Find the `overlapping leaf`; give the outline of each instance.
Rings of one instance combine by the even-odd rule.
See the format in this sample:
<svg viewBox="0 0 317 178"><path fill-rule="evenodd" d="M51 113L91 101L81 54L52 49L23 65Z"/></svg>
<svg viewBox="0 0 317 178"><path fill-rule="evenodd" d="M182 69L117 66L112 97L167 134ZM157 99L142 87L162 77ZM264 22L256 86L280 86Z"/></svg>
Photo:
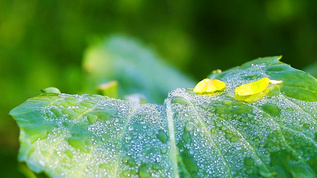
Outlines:
<svg viewBox="0 0 317 178"><path fill-rule="evenodd" d="M26 162L31 169L36 172L45 171L49 176L64 177L239 177L271 177L275 176L290 177L317 177L317 83L316 79L305 73L280 62L278 57L259 59L219 74L215 74L211 76L225 82L227 87L223 93L208 95L197 95L190 89L177 89L169 94L163 105L147 104L140 104L129 101L117 100L97 95L44 94L28 100L23 104L14 109L10 113L16 120L21 130L20 140L21 144L19 159ZM270 85L268 93L261 99L252 103L234 100L234 89L242 84L255 81L266 76L273 80L281 80L282 84Z"/></svg>
<svg viewBox="0 0 317 178"><path fill-rule="evenodd" d="M132 95L137 93L146 96L147 101L161 104L167 96L168 92L179 87L184 87L186 88L194 85L194 81L189 77L177 69L169 65L163 60L152 50L138 41L124 36L114 35L107 38L97 45L90 46L86 51L83 63L83 67L87 73L88 80L86 88L93 88L87 91L94 91L95 86L100 84L109 82L115 80L119 83L118 87L120 99L127 95Z"/></svg>

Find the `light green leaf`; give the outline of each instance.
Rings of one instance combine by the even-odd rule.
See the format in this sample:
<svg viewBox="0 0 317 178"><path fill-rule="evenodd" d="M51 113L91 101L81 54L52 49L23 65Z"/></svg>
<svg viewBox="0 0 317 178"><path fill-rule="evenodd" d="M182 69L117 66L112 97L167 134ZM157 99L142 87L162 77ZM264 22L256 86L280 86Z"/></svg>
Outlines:
<svg viewBox="0 0 317 178"><path fill-rule="evenodd" d="M191 87L195 85L194 81L178 70L169 65L161 59L151 50L136 40L127 37L116 35L114 35L87 49L84 59L83 66L88 75L88 79L91 84L85 87L91 87L90 91L94 89L96 85L109 82L115 80L119 82L118 86L120 98L122 98L126 95L129 95L137 93L145 96L150 103L162 103L170 91L180 87L185 88Z"/></svg>
<svg viewBox="0 0 317 178"><path fill-rule="evenodd" d="M10 112L17 122L21 130L20 138L21 146L19 157L20 161L25 161L30 168L37 173L43 171L54 177L274 177L316 177L317 169L317 83L316 79L305 73L280 62L278 57L271 57L256 60L222 73L215 74L210 77L226 82L226 88L224 92L217 95L198 95L190 89L176 89L169 94L163 105L147 104L140 104L136 102L113 99L98 95L72 95L66 94L52 95L46 94L30 99ZM269 91L260 100L250 103L234 99L234 89L240 85L256 81L265 77L274 80L282 80L279 84L268 84Z"/></svg>

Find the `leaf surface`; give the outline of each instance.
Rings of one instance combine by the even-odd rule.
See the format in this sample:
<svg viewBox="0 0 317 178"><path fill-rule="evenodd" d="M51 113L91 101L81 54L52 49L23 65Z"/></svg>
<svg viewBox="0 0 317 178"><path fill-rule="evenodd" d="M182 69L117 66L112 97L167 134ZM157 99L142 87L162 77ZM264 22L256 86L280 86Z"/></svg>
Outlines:
<svg viewBox="0 0 317 178"><path fill-rule="evenodd" d="M198 95L190 89L176 89L169 94L163 105L147 104L140 104L130 101L118 100L98 95L45 94L30 99L10 112L17 122L21 130L20 138L21 146L19 157L20 161L25 161L30 168L37 173L43 171L54 177L239 177L271 177L275 176L288 177L316 177L317 163L317 80L306 73L279 62L279 56L259 59L221 73L210 76L226 83L226 89L221 93L210 95ZM274 80L282 80L280 84L269 84L268 91L261 99L254 102L246 102L234 99L234 89L244 84L256 81L265 77Z"/></svg>

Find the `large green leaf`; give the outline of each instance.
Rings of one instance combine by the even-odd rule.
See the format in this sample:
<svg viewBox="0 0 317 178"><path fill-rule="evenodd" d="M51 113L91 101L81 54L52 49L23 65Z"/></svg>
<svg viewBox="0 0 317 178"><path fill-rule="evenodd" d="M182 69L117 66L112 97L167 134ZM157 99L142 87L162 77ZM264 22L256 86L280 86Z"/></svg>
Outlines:
<svg viewBox="0 0 317 178"><path fill-rule="evenodd" d="M118 81L119 85L118 87L121 98L126 95L131 95L137 93L144 95L150 103L162 103L170 91L180 87L184 88L191 87L195 84L192 79L173 67L169 65L158 56L158 55L138 41L127 37L116 35L114 35L107 38L101 42L90 47L86 51L83 63L83 68L87 71L89 84L85 86L93 89L97 85L114 80Z"/></svg>
<svg viewBox="0 0 317 178"><path fill-rule="evenodd" d="M49 176L63 177L197 177L317 177L317 80L306 73L279 62L279 57L271 57L256 60L222 73L210 76L226 82L227 86L225 91L216 95L197 95L190 89L177 89L169 94L163 105L147 104L140 104L130 101L118 100L98 95L76 95L48 93L30 99L10 112L17 122L21 130L20 138L21 146L19 157L20 161L25 161L30 168L36 172L45 171ZM270 90L262 99L252 103L234 100L234 89L239 85L255 81L266 76L273 80L281 80L283 83L269 86Z"/></svg>

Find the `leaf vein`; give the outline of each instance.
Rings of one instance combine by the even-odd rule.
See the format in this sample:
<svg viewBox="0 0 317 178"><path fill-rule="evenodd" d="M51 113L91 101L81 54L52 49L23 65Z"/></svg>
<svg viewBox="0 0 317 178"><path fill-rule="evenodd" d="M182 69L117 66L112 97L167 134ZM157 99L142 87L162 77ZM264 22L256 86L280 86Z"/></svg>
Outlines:
<svg viewBox="0 0 317 178"><path fill-rule="evenodd" d="M192 107L196 114L198 119L201 124L203 129L204 129L205 133L207 133L208 136L213 145L215 145L216 149L224 161L226 167L228 168L230 176L230 177L234 176L232 174L232 172L227 161L221 151L217 144L215 142L207 128L206 125L202 119L195 106L190 102L188 98L184 97L183 97L190 105Z"/></svg>
<svg viewBox="0 0 317 178"><path fill-rule="evenodd" d="M311 117L317 119L315 117L303 109L301 106L294 102L287 98L289 97L286 96L282 93L280 87L279 90L281 94L282 97L288 101L290 102L288 103L290 103L301 110L302 111Z"/></svg>
<svg viewBox="0 0 317 178"><path fill-rule="evenodd" d="M129 115L126 123L123 128L123 130L121 134L122 134L120 138L117 140L121 140L120 143L120 148L118 149L121 149L123 144L123 139L126 132L126 130L131 120L131 119L139 107L139 105L137 105L133 110L132 108L132 112ZM121 154L122 156L121 151L118 156L118 157L115 170L117 178L118 177L120 177L119 174L119 169L121 157Z"/></svg>
<svg viewBox="0 0 317 178"><path fill-rule="evenodd" d="M264 162L260 157L255 148L250 142L240 131L235 128L233 124L224 120L225 122L229 124L229 125L233 127L233 129L238 133L236 134L240 135L243 139L244 140L248 143L250 144L247 144L251 147L255 154L258 158L263 164L267 170L268 171L270 170Z"/></svg>
<svg viewBox="0 0 317 178"><path fill-rule="evenodd" d="M166 101L166 114L168 126L169 138L171 147L170 152L170 153L172 157L172 164L174 168L174 177L177 178L179 177L178 173L177 154L177 148L175 138L174 124L174 120L172 116L171 105L171 101L172 100L168 99Z"/></svg>

